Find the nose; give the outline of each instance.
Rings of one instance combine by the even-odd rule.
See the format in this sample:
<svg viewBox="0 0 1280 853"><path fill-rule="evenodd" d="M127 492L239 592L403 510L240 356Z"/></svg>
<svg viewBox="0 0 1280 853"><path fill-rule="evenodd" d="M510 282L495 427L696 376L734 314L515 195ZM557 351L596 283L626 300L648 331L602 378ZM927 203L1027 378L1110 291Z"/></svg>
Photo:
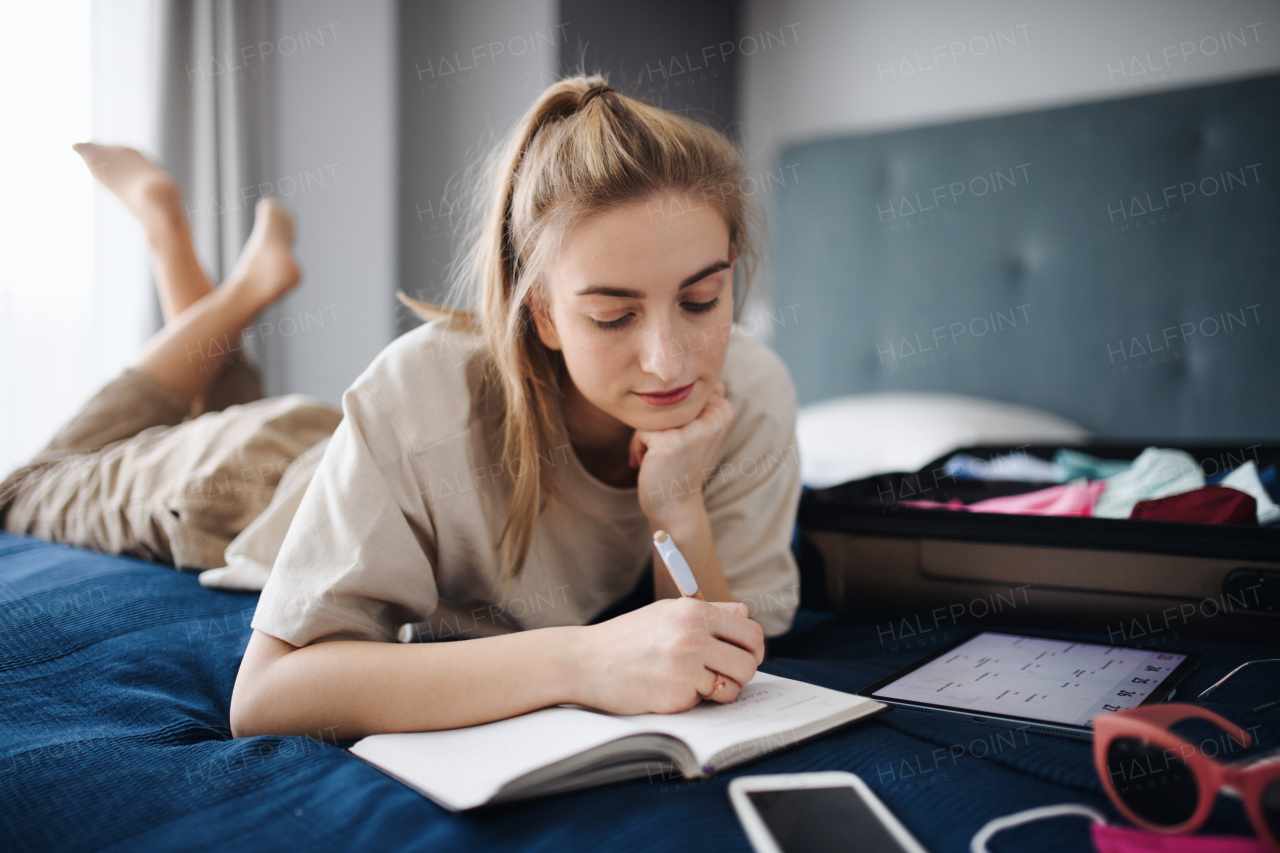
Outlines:
<svg viewBox="0 0 1280 853"><path fill-rule="evenodd" d="M682 373L685 350L676 339L670 318L664 316L654 321L647 330L642 340L643 350L641 358L641 366L644 371L653 375L665 383L671 383L679 379Z"/></svg>

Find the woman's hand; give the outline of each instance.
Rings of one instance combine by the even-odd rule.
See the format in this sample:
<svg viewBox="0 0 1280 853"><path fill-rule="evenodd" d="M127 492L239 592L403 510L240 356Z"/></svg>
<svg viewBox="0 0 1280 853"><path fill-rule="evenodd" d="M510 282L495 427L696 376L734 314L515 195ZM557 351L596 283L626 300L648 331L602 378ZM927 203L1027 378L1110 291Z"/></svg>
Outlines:
<svg viewBox="0 0 1280 853"><path fill-rule="evenodd" d="M703 698L722 703L734 701L742 685L751 680L764 655L764 630L747 616L747 606L739 603L705 602L690 598L662 600L597 625L585 626L578 635L574 654L579 681L574 690L578 703L617 714L672 713L690 709Z"/></svg>
<svg viewBox="0 0 1280 853"><path fill-rule="evenodd" d="M689 503L695 501L700 505L704 475L715 465L720 448L727 434L734 415L732 406L725 397L723 383L717 383L708 401L699 415L683 427L659 431L636 431L631 442L630 463L633 468L639 467L638 492L642 510L656 528L666 526L666 521L688 511Z"/></svg>

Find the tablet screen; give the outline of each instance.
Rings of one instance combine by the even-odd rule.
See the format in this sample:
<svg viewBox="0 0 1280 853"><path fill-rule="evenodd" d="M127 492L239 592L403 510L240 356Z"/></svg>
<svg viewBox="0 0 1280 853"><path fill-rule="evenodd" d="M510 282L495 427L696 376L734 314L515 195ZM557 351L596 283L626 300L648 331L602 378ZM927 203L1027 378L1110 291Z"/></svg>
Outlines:
<svg viewBox="0 0 1280 853"><path fill-rule="evenodd" d="M948 707L958 710L1040 720L1074 726L1089 726L1096 715L1136 707L1154 694L1188 656L1182 654L983 632L869 694L874 697Z"/></svg>

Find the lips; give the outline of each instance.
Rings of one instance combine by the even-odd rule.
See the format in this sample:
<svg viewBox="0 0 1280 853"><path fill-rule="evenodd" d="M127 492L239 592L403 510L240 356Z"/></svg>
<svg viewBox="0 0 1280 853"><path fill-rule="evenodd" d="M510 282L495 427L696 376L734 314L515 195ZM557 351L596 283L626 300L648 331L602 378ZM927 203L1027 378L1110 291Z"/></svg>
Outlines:
<svg viewBox="0 0 1280 853"><path fill-rule="evenodd" d="M694 384L693 382L685 386L667 392L655 393L644 393L636 392L638 397L651 404L661 406L668 406L675 405L683 401L691 394Z"/></svg>

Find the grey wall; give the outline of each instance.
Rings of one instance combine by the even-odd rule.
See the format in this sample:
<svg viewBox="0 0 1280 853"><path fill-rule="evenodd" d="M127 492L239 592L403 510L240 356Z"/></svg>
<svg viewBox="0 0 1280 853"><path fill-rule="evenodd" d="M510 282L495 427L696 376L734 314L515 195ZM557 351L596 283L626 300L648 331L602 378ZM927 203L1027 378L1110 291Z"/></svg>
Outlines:
<svg viewBox="0 0 1280 853"><path fill-rule="evenodd" d="M885 3L874 0L745 0L744 33L775 32L794 25L796 41L742 60L741 107L745 145L753 174L780 169L779 152L791 142L944 122L1131 95L1280 69L1280 5L1272 0L1223 0L1211 3L1188 0L1075 0L1065 3L1042 0L977 0L961 4L943 0ZM770 307L773 270L766 268L756 292L759 311ZM822 176L783 171L787 180L820 180ZM772 211L775 197L765 191L759 199Z"/></svg>
<svg viewBox="0 0 1280 853"><path fill-rule="evenodd" d="M644 3L600 2L596 0L560 0L560 18L566 25L567 37L560 64L563 73L605 71L613 87L675 111L691 114L737 137L737 70L740 52L738 41L740 0L704 0L695 4L678 0L654 0Z"/></svg>
<svg viewBox="0 0 1280 853"><path fill-rule="evenodd" d="M452 255L460 205L456 192L465 170L483 148L509 128L552 77L566 29L556 26L554 2L502 0L419 2L405 0L276 0L271 28L272 54L255 64L272 84L272 192L292 210L297 228L296 252L304 272L300 287L259 318L257 331L269 393L305 392L336 404L344 391L396 334L415 324L394 300L397 289L430 299L440 295L442 272Z"/></svg>
<svg viewBox="0 0 1280 853"><path fill-rule="evenodd" d="M465 218L467 169L521 117L536 95L554 79L554 71L566 34L553 0L477 0L470 2L422 2L403 0L398 7L398 50L400 172L396 202L399 287L408 294L430 301L443 296L445 269L453 256L458 230ZM410 328L418 322L401 309L396 316L399 330Z"/></svg>
<svg viewBox="0 0 1280 853"><path fill-rule="evenodd" d="M392 299L397 279L396 224L397 86L395 46L396 5L394 0L276 0L272 32L273 52L257 64L273 76L273 154L270 176L274 193L293 213L296 226L296 252L303 270L302 284L257 320L265 347L267 393L305 392L337 404L342 393L394 335Z"/></svg>
<svg viewBox="0 0 1280 853"><path fill-rule="evenodd" d="M821 180L778 161L783 146L799 140L931 123L1101 98L1280 68L1280 3L1084 0L1071 4L985 0L960 6L940 0L891 5L861 0L741 0L717 0L685 9L672 3L596 5L578 0L439 0L275 0L272 38L279 50L263 69L273 76L273 176L295 191L282 198L295 213L304 280L299 289L263 317L269 392L305 391L333 402L395 334L415 324L393 301L397 288L429 299L440 297L444 268L453 254L464 170L517 119L544 86L580 61L610 71L613 80L674 108L699 112L741 137L756 203L771 214L779 181ZM747 313L770 310L773 274L767 262ZM1244 27L1248 44L1207 55L1214 37ZM286 38L322 33L329 41L282 56ZM1163 61L1163 48L1190 41L1197 49ZM736 26L732 52L722 48L728 26ZM999 49L973 55L1000 32Z"/></svg>
<svg viewBox="0 0 1280 853"><path fill-rule="evenodd" d="M670 1L644 4L599 4L579 0L520 2L508 0L460 3L403 1L399 6L400 176L398 197L400 286L407 293L431 301L443 296L447 268L456 250L469 199L468 169L515 123L545 86L582 66L589 71L606 71L613 85L673 109L691 112L727 131L736 134L736 0L716 0L691 7ZM414 326L416 319L401 309L396 323L400 331Z"/></svg>

